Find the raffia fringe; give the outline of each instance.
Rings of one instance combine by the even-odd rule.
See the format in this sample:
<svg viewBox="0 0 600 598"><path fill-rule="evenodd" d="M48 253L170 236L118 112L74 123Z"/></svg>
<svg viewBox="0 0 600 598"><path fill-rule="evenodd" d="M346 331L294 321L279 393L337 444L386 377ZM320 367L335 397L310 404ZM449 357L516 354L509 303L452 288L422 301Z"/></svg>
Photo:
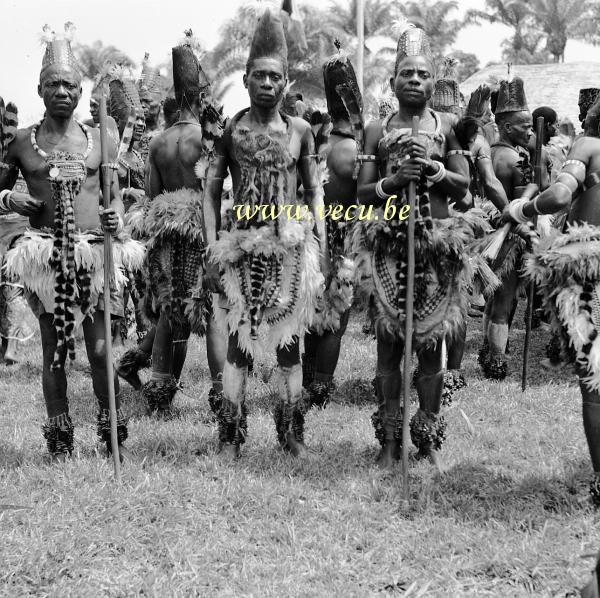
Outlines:
<svg viewBox="0 0 600 598"><path fill-rule="evenodd" d="M214 309L217 322L226 330L237 331L240 348L255 357L263 356L279 347L288 345L298 336L305 333L313 323L319 299L323 292L324 279L320 271L318 242L312 231L312 223L308 221L282 219L279 224L279 234L270 226L221 233L220 238L210 249L211 258L225 269L222 281L229 306L227 310ZM285 256L294 250L300 244L301 273L298 288L298 298L290 314L267 326L266 338L254 340L250 338L250 320L244 300L236 267L240 259L249 254ZM265 320L269 315L267 310Z"/></svg>
<svg viewBox="0 0 600 598"><path fill-rule="evenodd" d="M53 313L55 292L54 288L55 274L49 265L52 254L54 239L53 235L27 230L24 234L6 254L4 269L8 277L21 283L24 287L38 296L49 313ZM104 248L101 235L95 233L75 233L75 262L77 270L84 270L90 273L92 305L96 305L94 300L104 289ZM122 291L128 280L127 271L136 271L142 267L145 255L145 248L140 242L132 240L128 235L122 235L113 241L113 280L118 291Z"/></svg>

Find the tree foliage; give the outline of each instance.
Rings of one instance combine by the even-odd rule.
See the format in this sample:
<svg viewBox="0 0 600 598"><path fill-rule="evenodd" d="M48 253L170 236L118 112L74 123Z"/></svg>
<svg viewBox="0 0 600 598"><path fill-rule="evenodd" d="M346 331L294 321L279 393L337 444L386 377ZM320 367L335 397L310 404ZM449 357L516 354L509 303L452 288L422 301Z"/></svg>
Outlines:
<svg viewBox="0 0 600 598"><path fill-rule="evenodd" d="M90 45L77 43L73 45L73 52L82 69L83 76L88 79L93 80L103 69L107 63L120 64L135 69L136 64L129 56L119 49L114 46L104 46L103 42L97 40Z"/></svg>

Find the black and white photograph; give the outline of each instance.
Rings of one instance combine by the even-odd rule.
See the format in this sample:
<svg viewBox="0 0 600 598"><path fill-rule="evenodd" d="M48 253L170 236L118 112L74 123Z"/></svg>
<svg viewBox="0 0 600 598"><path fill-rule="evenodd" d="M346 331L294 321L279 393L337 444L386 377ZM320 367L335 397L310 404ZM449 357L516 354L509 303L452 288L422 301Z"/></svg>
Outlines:
<svg viewBox="0 0 600 598"><path fill-rule="evenodd" d="M0 4L0 579L0 597L79 598L352 598L396 596L406 598L600 598L600 0L101 0L3 0Z"/></svg>

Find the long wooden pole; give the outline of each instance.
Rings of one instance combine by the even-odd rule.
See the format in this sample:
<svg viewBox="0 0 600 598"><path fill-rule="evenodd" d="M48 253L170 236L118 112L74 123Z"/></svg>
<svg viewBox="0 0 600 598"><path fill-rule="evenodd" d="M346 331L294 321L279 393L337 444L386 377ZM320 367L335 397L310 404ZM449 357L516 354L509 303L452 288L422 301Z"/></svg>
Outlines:
<svg viewBox="0 0 600 598"><path fill-rule="evenodd" d="M410 182L408 189L408 197L409 207L407 236L406 240L407 252L407 272L405 310L405 335L404 358L403 389L403 412L402 445L403 495L405 500L409 500L408 453L408 449L410 438L409 420L412 359L413 316L414 296L415 261L415 249L414 245L415 223L416 182ZM419 129L419 116L413 116L412 123L412 136L417 138Z"/></svg>
<svg viewBox="0 0 600 598"><path fill-rule="evenodd" d="M357 80L361 93L364 93L363 85L364 83L364 22L365 0L357 0L356 5L357 39L358 37L357 62Z"/></svg>
<svg viewBox="0 0 600 598"><path fill-rule="evenodd" d="M115 478L117 482L121 483L121 474L117 427L117 418L116 401L114 387L114 379L112 341L111 310L110 298L111 276L113 270L112 247L112 238L111 233L105 230L104 235L104 323L106 355L106 366L109 401L110 425L111 434L110 436ZM101 164L103 205L105 210L110 207L110 195L112 180L112 172L109 166L106 97L104 93L100 99L99 116L99 121L101 145Z"/></svg>
<svg viewBox="0 0 600 598"><path fill-rule="evenodd" d="M535 294L535 283L531 280L528 290L527 299L526 322L526 331L524 344L523 357L522 382L522 391L526 391L528 370L529 351L532 323L533 305ZM539 191L541 191L542 179L542 150L544 130L544 118L540 116L536 122L536 152L534 168L534 177ZM534 227L537 222L537 216L533 216Z"/></svg>

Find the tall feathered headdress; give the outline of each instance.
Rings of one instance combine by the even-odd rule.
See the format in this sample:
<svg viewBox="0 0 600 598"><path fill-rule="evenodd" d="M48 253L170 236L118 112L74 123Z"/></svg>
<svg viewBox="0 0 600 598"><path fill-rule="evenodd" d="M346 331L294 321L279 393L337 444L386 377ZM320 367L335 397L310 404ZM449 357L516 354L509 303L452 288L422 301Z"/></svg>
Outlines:
<svg viewBox="0 0 600 598"><path fill-rule="evenodd" d="M279 60L287 72L287 66L288 52L283 25L278 13L273 13L268 7L263 13L259 20L252 39L247 65L257 58L273 58Z"/></svg>
<svg viewBox="0 0 600 598"><path fill-rule="evenodd" d="M128 119L132 108L134 108L137 116L143 115L143 110L133 74L129 69L120 65L113 65L109 70L106 76L108 82L109 92L109 113L117 122Z"/></svg>
<svg viewBox="0 0 600 598"><path fill-rule="evenodd" d="M457 73L458 61L451 57L446 57L443 62L441 77L437 79L432 97L432 107L436 110L442 112L451 112L460 107L461 102L459 85L457 79Z"/></svg>
<svg viewBox="0 0 600 598"><path fill-rule="evenodd" d="M355 115L362 116L363 101L354 69L346 52L342 51L338 39L336 45L338 52L328 59L323 66L324 86L328 112L334 120L342 118L347 119Z"/></svg>
<svg viewBox="0 0 600 598"><path fill-rule="evenodd" d="M72 22L67 22L64 26L64 33L56 34L47 24L43 28L41 38L42 42L46 44L45 54L43 58L41 71L42 73L48 68L54 65L63 65L71 68L81 75L81 69L72 51L71 44L76 28Z"/></svg>
<svg viewBox="0 0 600 598"><path fill-rule="evenodd" d="M491 93L490 87L486 84L482 84L473 91L469 99L469 100L465 115L480 120L484 115L489 105Z"/></svg>
<svg viewBox="0 0 600 598"><path fill-rule="evenodd" d="M185 37L178 46L172 48L173 74L173 79L174 91L177 102L181 106L184 99L191 103L193 99L208 91L210 84L200 64L197 54L198 43L191 29L185 31Z"/></svg>
<svg viewBox="0 0 600 598"><path fill-rule="evenodd" d="M515 76L508 80L501 80L498 92L495 114L523 111L529 111L525 94L523 80L519 77Z"/></svg>
<svg viewBox="0 0 600 598"><path fill-rule="evenodd" d="M142 71L138 83L138 90L140 97L146 97L150 96L151 99L161 100L163 95L162 79L159 68L151 66L148 52L146 52L142 64Z"/></svg>
<svg viewBox="0 0 600 598"><path fill-rule="evenodd" d="M579 90L579 95L578 104L580 108L579 120L582 124L584 122L588 111L592 105L593 105L600 94L600 88L584 88Z"/></svg>

